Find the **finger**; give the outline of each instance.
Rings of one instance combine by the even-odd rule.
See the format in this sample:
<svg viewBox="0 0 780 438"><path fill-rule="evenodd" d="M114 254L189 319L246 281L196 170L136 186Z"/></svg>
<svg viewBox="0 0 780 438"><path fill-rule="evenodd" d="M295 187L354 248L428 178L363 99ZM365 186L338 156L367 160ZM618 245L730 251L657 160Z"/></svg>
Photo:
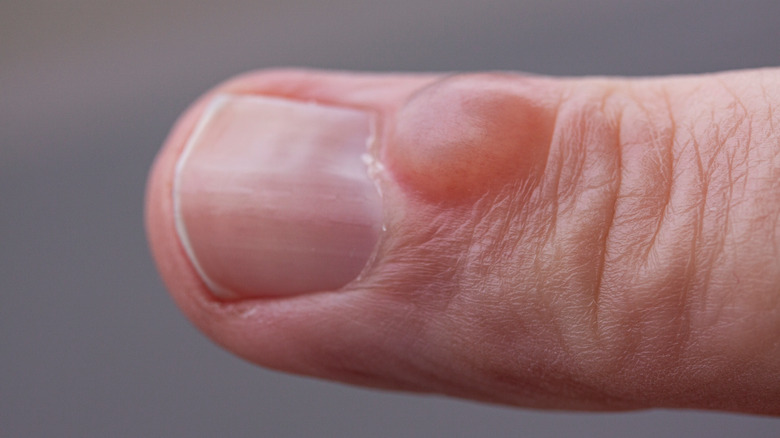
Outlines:
<svg viewBox="0 0 780 438"><path fill-rule="evenodd" d="M651 406L676 406L774 412L780 388L771 381L778 369L777 264L768 235L775 236L779 202L770 178L775 164L770 128L740 144L746 132L759 132L718 109L739 102L748 115L762 114L761 93L740 86L751 81L738 75L658 81L562 80L506 74L404 76L282 71L250 75L231 81L205 96L184 116L159 155L149 183L147 220L152 247L165 281L180 306L205 333L241 356L265 366L347 382L405 390L428 391L526 406L586 409L621 409ZM727 136L710 135L722 128Z"/></svg>

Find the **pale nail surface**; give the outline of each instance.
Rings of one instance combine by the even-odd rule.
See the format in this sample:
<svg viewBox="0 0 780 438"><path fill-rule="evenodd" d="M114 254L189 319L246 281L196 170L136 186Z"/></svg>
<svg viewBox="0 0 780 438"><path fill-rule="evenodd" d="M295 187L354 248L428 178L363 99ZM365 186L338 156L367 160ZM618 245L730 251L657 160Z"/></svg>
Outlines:
<svg viewBox="0 0 780 438"><path fill-rule="evenodd" d="M215 98L205 111L177 163L173 194L176 228L185 251L206 285L219 297L278 296L339 289L358 277L374 251L382 228L381 200L373 181L369 178L365 161L368 144L373 140L372 115L363 111L283 99L254 96L221 95Z"/></svg>

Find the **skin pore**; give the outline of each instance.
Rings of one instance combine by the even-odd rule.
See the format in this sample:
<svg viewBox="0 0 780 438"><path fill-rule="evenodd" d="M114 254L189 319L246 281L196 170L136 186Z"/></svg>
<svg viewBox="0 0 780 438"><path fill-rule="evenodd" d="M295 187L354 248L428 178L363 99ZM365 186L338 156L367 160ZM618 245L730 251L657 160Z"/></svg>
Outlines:
<svg viewBox="0 0 780 438"><path fill-rule="evenodd" d="M162 149L150 176L147 198L147 223L152 249L165 282L182 310L213 340L254 363L276 369L367 386L441 394L534 408L616 410L656 407L712 409L779 415L780 409L780 260L778 253L780 199L780 73L775 69L696 76L637 79L607 78L559 79L502 73L455 75L372 75L302 71L274 71L249 74L226 83L206 95L184 115ZM213 96L224 93L275 97L365 111L375 117L376 141L369 150L381 167L373 176L382 197L382 235L361 275L341 288L281 297L249 293L231 301L216 297L199 276L176 233L172 196L177 161Z"/></svg>

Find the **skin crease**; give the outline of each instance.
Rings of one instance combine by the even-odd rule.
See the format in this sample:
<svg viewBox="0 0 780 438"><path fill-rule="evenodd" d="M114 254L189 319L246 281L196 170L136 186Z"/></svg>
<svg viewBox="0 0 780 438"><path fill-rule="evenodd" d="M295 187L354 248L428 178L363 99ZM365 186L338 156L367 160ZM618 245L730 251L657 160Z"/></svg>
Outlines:
<svg viewBox="0 0 780 438"><path fill-rule="evenodd" d="M772 109L780 99L780 71L769 69L712 75L653 79L556 79L508 74L430 75L364 75L289 70L254 73L227 82L197 102L177 124L155 162L147 189L147 225L151 246L166 285L185 314L213 340L246 359L266 367L350 383L398 390L439 393L482 401L538 408L616 410L656 407L711 409L780 415L780 264L777 253L780 210L780 115ZM206 288L187 259L174 231L170 201L174 165L202 110L215 92L270 95L368 110L378 115L379 140L373 152L388 168L380 176L386 228L375 257L359 278L343 289L291 297L219 301Z"/></svg>

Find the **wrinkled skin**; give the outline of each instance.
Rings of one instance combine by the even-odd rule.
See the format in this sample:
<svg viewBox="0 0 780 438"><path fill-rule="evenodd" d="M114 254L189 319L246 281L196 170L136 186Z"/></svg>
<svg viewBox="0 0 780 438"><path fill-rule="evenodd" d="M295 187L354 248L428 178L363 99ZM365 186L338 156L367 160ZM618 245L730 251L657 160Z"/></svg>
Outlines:
<svg viewBox="0 0 780 438"><path fill-rule="evenodd" d="M711 75L652 79L557 79L500 73L457 75L363 75L294 71L259 72L231 80L205 96L183 116L156 160L148 186L147 219L150 241L163 278L180 307L209 337L242 357L266 367L374 387L427 392L535 408L617 410L656 407L715 409L778 415L780 411L780 259L778 252L780 201L780 71L771 69ZM170 196L174 164L205 105L215 92L271 95L370 110L378 114L380 137L374 153L388 168L381 178L386 228L374 258L362 275L343 289L281 298L256 295L228 301L216 299L194 272L174 232Z"/></svg>

